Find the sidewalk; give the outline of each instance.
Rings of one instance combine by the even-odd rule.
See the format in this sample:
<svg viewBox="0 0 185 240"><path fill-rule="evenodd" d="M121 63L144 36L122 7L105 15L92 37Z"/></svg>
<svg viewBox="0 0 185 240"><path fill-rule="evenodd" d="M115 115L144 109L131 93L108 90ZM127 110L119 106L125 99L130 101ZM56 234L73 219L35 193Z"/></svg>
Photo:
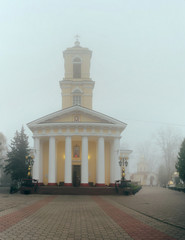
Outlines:
<svg viewBox="0 0 185 240"><path fill-rule="evenodd" d="M169 240L176 239L185 239L185 230L169 225L146 216L122 205L129 202L129 198L133 204L138 199L141 206L141 196L149 197L151 193L147 193L144 189L144 192L137 196L137 195L131 197L123 196L64 196L24 195L16 194L12 195L6 194L0 194L0 240L11 240L16 239L21 240L39 240L43 239L52 240L67 239L65 240L82 239L86 240L91 239L121 239L144 239L142 240L155 239Z"/></svg>

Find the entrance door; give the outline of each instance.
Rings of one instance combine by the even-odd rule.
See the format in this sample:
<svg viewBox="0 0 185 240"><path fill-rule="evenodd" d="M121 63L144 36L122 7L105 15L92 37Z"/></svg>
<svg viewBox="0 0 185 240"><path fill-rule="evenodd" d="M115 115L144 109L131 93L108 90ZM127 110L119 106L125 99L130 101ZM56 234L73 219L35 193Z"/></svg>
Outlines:
<svg viewBox="0 0 185 240"><path fill-rule="evenodd" d="M73 186L75 187L79 187L81 182L81 166L79 165L73 165Z"/></svg>

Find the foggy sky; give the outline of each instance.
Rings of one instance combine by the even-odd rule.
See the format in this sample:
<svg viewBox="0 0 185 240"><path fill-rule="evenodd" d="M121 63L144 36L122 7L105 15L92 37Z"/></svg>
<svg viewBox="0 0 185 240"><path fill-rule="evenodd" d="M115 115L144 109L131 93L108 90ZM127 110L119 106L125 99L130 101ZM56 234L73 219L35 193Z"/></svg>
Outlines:
<svg viewBox="0 0 185 240"><path fill-rule="evenodd" d="M92 0L72 0L68 1L62 0L43 0L33 1L13 0L0 1L0 67L0 130L7 138L9 142L16 130L20 130L23 124L32 146L32 134L25 124L38 118L61 109L61 93L59 82L64 76L64 63L62 53L66 48L74 45L74 38L76 34L80 35L80 45L93 51L91 66L91 77L95 82L93 98L93 109L127 123L127 128L123 133L122 142L134 151L138 144L151 139L158 129L173 126L185 137L185 115L184 111L185 95L185 0L149 0L115 0Z"/></svg>

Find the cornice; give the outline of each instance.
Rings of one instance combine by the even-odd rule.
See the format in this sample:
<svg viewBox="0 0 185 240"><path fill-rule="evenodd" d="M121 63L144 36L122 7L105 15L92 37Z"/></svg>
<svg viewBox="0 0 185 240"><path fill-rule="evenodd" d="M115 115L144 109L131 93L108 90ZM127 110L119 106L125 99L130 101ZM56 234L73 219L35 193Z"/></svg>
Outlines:
<svg viewBox="0 0 185 240"><path fill-rule="evenodd" d="M31 130L33 129L37 129L60 128L84 128L88 127L88 128L109 129L113 129L117 130L118 129L123 131L124 130L126 126L124 126L120 124L101 123L85 122L65 122L59 123L61 122L54 123L50 122L52 123L38 123L32 124L30 127L28 124L28 126Z"/></svg>
<svg viewBox="0 0 185 240"><path fill-rule="evenodd" d="M34 130L33 133L33 138L38 137L52 137L50 136L58 137L62 137L71 136L69 137L78 136L97 137L114 138L121 138L121 136L120 132L117 132L113 134L111 133L104 133L103 131L98 133L94 131L90 132L85 131L81 132L77 131L79 130L77 128L74 132L70 132L70 129L69 129L64 132L62 132L62 130L58 132L55 132L52 128L50 132L46 132L43 128L43 131L38 130Z"/></svg>
<svg viewBox="0 0 185 240"><path fill-rule="evenodd" d="M63 51L63 56L67 55L68 54L86 54L92 56L92 51L87 48L80 47L82 46L76 47L75 46L71 48L67 48L67 49Z"/></svg>
<svg viewBox="0 0 185 240"><path fill-rule="evenodd" d="M94 87L95 83L95 81L93 81L90 79L87 80L87 79L79 81L79 80L66 79L64 78L63 80L59 81L61 87L64 87L64 85L91 85L89 86Z"/></svg>

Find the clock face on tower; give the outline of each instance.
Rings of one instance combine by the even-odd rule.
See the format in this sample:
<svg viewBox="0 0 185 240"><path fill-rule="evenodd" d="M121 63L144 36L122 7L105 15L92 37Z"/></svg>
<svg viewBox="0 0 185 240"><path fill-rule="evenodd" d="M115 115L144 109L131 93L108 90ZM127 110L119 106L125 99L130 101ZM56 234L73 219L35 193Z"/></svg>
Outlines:
<svg viewBox="0 0 185 240"><path fill-rule="evenodd" d="M74 121L77 122L79 122L79 116L75 115L74 117Z"/></svg>

